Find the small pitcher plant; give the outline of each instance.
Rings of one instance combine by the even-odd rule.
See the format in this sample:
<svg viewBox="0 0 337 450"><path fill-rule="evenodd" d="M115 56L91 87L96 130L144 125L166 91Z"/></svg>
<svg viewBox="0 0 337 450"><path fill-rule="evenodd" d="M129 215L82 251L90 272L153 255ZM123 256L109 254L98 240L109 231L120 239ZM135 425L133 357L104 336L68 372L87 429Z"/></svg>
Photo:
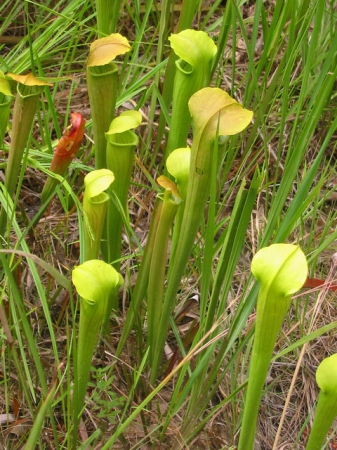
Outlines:
<svg viewBox="0 0 337 450"><path fill-rule="evenodd" d="M320 392L318 398L315 415L310 435L307 443L306 450L320 450L332 424L337 415L337 354L336 354L324 359L319 365L316 372L316 379L317 383L320 388Z"/></svg>
<svg viewBox="0 0 337 450"><path fill-rule="evenodd" d="M258 251L252 260L251 269L254 276L261 283L257 302L256 315L255 334L249 371L248 384L238 448L238 450L253 450L256 425L259 407L263 388L272 356L274 345L291 302L291 296L302 287L307 277L308 269L306 258L301 249L297 246L289 244L274 244Z"/></svg>
<svg viewBox="0 0 337 450"><path fill-rule="evenodd" d="M111 266L100 260L93 259L85 262L79 266L75 267L72 273L72 280L77 292L80 297L80 315L79 332L77 348L77 364L75 373L73 411L74 430L73 437L73 448L77 448L76 444L77 440L78 426L81 412L83 408L87 386L89 378L91 363L100 328L105 320L110 297L123 284L123 280L120 274Z"/></svg>
<svg viewBox="0 0 337 450"><path fill-rule="evenodd" d="M170 314L173 309L181 278L193 248L195 237L202 220L210 192L212 172L212 165L215 140L220 136L224 135L229 136L237 134L246 128L252 120L253 113L245 109L225 92L217 88L204 88L193 95L189 101L189 108L192 116L194 133L191 151L187 190L183 213L179 221L179 233L174 233L174 246L175 252L172 256L169 269L167 289L165 295L165 305L171 304L166 315L162 316L160 330L167 330ZM165 333L161 333L158 339L158 348L164 348L165 340Z"/></svg>
<svg viewBox="0 0 337 450"><path fill-rule="evenodd" d="M101 169L88 173L84 180L85 190L83 200L84 226L85 249L84 254L83 261L87 261L93 259L97 259L99 255L101 240L106 212L108 207L109 195L103 191L106 191L114 180L114 175L109 169Z"/></svg>

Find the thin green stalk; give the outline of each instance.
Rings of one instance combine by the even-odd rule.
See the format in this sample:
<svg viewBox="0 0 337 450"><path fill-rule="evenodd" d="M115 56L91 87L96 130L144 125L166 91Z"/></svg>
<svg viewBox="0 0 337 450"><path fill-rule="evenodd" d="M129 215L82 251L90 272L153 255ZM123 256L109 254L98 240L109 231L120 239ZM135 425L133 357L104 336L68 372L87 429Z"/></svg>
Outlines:
<svg viewBox="0 0 337 450"><path fill-rule="evenodd" d="M160 329L161 317L163 310L164 289L165 281L165 276L168 254L167 255L169 237L172 223L178 207L181 200L173 195L171 190L166 189L163 196L163 206L161 209L161 213L157 228L151 261L149 275L147 302L148 308L148 332L147 343L150 349L149 358L149 362L151 370L151 384L154 385L156 380L162 355L162 348L157 348L158 334L167 332Z"/></svg>
<svg viewBox="0 0 337 450"><path fill-rule="evenodd" d="M146 295L148 284L150 268L155 241L156 233L161 215L161 213L163 206L163 201L157 196L153 210L146 244L144 252L137 276L136 284L133 292L131 295L131 301L122 332L121 338L120 338L116 352L116 356L119 356L125 345L127 339L134 325L135 319L140 312L141 304Z"/></svg>
<svg viewBox="0 0 337 450"><path fill-rule="evenodd" d="M324 444L325 439L333 422L337 415L337 354L334 354L321 362L316 371L316 381L321 390L319 394L313 423L307 444L306 450L320 450Z"/></svg>
<svg viewBox="0 0 337 450"><path fill-rule="evenodd" d="M95 5L96 3L97 25L98 37L100 38L108 35L114 32L116 28L117 22L119 16L122 0L96 0Z"/></svg>
<svg viewBox="0 0 337 450"><path fill-rule="evenodd" d="M218 41L217 42L217 52L213 61L212 70L213 75L219 62L223 57L227 43L232 17L232 4L234 0L228 0L226 3L224 16L222 20L222 24Z"/></svg>
<svg viewBox="0 0 337 450"><path fill-rule="evenodd" d="M39 409L35 418L34 423L30 431L29 436L24 446L24 450L35 450L42 431L42 429L46 416L50 412L51 404L54 399L54 395L58 384L56 376L50 386L48 392L46 396L40 404Z"/></svg>
<svg viewBox="0 0 337 450"><path fill-rule="evenodd" d="M227 303L227 299L234 273L244 244L247 231L250 221L255 202L262 179L262 174L257 168L248 190L243 189L246 182L244 181L237 195L227 230L225 240L219 258L213 284L211 298L208 304L203 304L201 307L204 314L207 310L207 319L204 323L206 332L211 328L214 317L219 317L225 310Z"/></svg>

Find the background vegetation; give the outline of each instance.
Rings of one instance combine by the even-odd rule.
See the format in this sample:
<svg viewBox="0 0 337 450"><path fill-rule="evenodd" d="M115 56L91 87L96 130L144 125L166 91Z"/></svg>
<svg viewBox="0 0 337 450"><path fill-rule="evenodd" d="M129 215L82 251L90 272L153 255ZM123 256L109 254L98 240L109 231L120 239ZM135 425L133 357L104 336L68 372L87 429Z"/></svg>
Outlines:
<svg viewBox="0 0 337 450"><path fill-rule="evenodd" d="M244 395L254 328L254 310L258 289L250 272L250 262L258 249L275 242L299 243L307 257L310 271L307 286L319 289L303 289L294 300L277 343L260 410L255 446L259 449L305 449L318 391L314 373L321 359L337 351L334 282L336 270L336 151L337 103L336 90L337 60L337 12L335 0L205 1L116 1L110 18L103 3L90 0L29 1L3 0L0 9L0 71L21 74L29 72L54 84L43 90L23 157L13 202L7 199L1 173L0 201L9 218L1 240L1 319L0 418L4 449L21 449L32 430L38 430L38 448L54 449L71 448L73 368L78 327L78 301L70 282L72 269L80 263L80 249L83 244L81 200L84 176L94 168L93 130L85 70L91 42L107 33L118 32L129 39L131 51L116 59L119 75L116 115L134 108L142 114L142 125L135 131L139 139L128 198L128 212L125 216L120 270L126 282L119 292L119 310L112 314L108 329L102 332L95 354L77 448L170 449L188 448L227 449L237 444L244 405ZM209 201L181 285L174 310L168 317L170 325L158 374L153 383L146 346L147 326L144 303L119 356L115 355L124 327L146 243L156 194L162 190L155 181L163 172L170 111L162 86L173 76L165 76L170 50L168 38L178 27L203 30L213 39L218 48L213 64L211 86L220 87L255 115L246 130L230 139L215 162ZM42 217L41 194L55 146L69 122L71 112L81 112L87 121L82 147L49 209ZM1 169L5 168L13 130L10 115L0 147ZM336 448L335 432L333 428L325 448ZM107 31L102 19L109 18Z"/></svg>

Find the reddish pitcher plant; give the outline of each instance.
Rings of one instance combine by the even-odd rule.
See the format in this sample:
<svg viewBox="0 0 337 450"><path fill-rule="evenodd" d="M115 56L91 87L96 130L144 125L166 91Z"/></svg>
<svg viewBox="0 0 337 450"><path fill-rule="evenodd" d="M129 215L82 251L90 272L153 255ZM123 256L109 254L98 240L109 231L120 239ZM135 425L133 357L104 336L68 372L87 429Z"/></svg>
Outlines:
<svg viewBox="0 0 337 450"><path fill-rule="evenodd" d="M71 113L71 123L65 130L55 150L51 164L50 171L56 174L63 176L72 161L75 157L78 151L82 141L84 133L85 121L81 113ZM41 195L42 203L46 202L54 190L58 182L56 178L49 176L46 182Z"/></svg>

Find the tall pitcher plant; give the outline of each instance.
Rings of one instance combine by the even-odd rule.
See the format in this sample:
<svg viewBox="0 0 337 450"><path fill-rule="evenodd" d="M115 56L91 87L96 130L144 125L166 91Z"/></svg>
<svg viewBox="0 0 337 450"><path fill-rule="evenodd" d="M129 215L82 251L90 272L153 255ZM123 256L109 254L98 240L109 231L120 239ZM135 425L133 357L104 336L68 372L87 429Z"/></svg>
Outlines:
<svg viewBox="0 0 337 450"><path fill-rule="evenodd" d="M82 259L84 262L92 259L98 259L104 223L108 206L109 199L109 195L105 192L114 180L114 175L109 169L101 169L99 170L95 170L87 174L84 180L85 189L83 199L84 227L84 240L85 246Z"/></svg>
<svg viewBox="0 0 337 450"><path fill-rule="evenodd" d="M80 314L79 333L77 347L77 357L74 374L73 415L73 449L77 449L77 440L78 428L80 417L84 404L92 359L100 328L105 319L110 298L123 282L121 275L111 266L102 261L93 259L78 266L73 270L72 279L74 285L80 298Z"/></svg>
<svg viewBox="0 0 337 450"><path fill-rule="evenodd" d="M31 74L23 75L12 74L10 73L6 75L17 83L17 93L14 105L11 139L5 175L5 187L10 198L14 196L18 178L20 171L22 159L24 154L32 127L40 95L46 86L52 86L51 84L37 78ZM6 225L7 214L3 208L0 215L0 234L3 235Z"/></svg>
<svg viewBox="0 0 337 450"><path fill-rule="evenodd" d="M108 209L106 224L105 242L102 246L102 252L104 260L109 263L113 263L117 271L119 268L119 260L121 253L121 241L123 221L123 216L127 211L127 197L129 189L134 161L135 151L139 141L138 137L132 130L140 125L142 117L138 111L124 111L120 116L116 117L111 123L108 131L105 135L106 139L106 162L107 168L113 172L116 180L112 188L114 201L110 201Z"/></svg>
<svg viewBox="0 0 337 450"><path fill-rule="evenodd" d="M91 44L89 56L87 62L87 68L86 72L88 91L90 103L92 119L95 150L95 165L96 169L106 168L106 146L105 133L109 130L109 126L113 118L116 102L118 83L118 68L116 64L112 62L118 55L122 55L131 50L127 39L120 34L116 33L106 37L96 40Z"/></svg>
<svg viewBox="0 0 337 450"><path fill-rule="evenodd" d="M249 375L242 424L238 446L238 450L253 450L256 425L262 392L270 363L276 339L290 305L292 295L302 287L307 277L308 268L306 259L301 249L297 246L289 244L275 244L258 251L252 261L251 269L253 274L260 283L260 288L258 297L254 341L249 371Z"/></svg>
<svg viewBox="0 0 337 450"><path fill-rule="evenodd" d="M253 113L245 109L225 92L217 88L204 88L192 96L189 102L189 108L193 121L193 142L191 150L189 174L185 205L177 246L177 250L173 256L173 261L167 293L168 297L173 297L178 289L181 277L193 247L195 237L203 216L210 190L212 170L212 157L215 140L218 136L229 136L237 134L246 128L252 120Z"/></svg>
<svg viewBox="0 0 337 450"><path fill-rule="evenodd" d="M216 46L213 41L205 32L188 29L176 34L172 34L169 38L172 49L179 58L176 62L176 72L174 81L172 111L169 134L166 149L166 159L174 149L185 146L188 133L191 123L191 117L188 108L188 104L189 100L193 94L204 87L208 86L210 82L212 63L217 50Z"/></svg>
<svg viewBox="0 0 337 450"><path fill-rule="evenodd" d="M217 88L204 88L193 95L189 102L189 108L193 121L193 142L190 157L190 163L186 197L184 203L182 216L178 223L179 227L178 232L174 229L174 236L178 236L174 241L174 247L175 251L171 259L168 276L168 283L164 303L164 311L160 325L161 332L158 338L157 348L164 348L166 333L171 312L172 312L182 276L193 248L195 237L203 217L206 205L210 192L213 155L215 140L220 136L229 136L237 134L246 128L252 120L253 113L245 109L225 92ZM159 358L154 365L159 368Z"/></svg>

